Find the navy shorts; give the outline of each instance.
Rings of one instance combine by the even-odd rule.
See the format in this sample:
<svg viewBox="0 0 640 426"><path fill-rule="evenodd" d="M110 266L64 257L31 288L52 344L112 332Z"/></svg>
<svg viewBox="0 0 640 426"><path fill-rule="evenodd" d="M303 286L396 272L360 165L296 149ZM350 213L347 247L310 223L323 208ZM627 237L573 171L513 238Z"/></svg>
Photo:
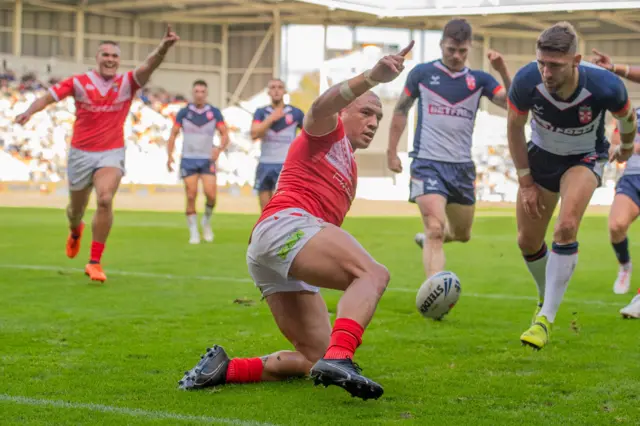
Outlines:
<svg viewBox="0 0 640 426"><path fill-rule="evenodd" d="M213 172L211 169L211 161L208 159L198 159L182 158L180 166L180 174L182 178L185 178L194 175L198 174L203 175L215 175L215 166Z"/></svg>
<svg viewBox="0 0 640 426"><path fill-rule="evenodd" d="M475 204L475 188L476 170L473 162L457 163L452 163L426 159L414 158L411 164L410 171L411 175L410 186L410 202L415 202L416 198L422 195L431 194L441 194L446 198L448 204L452 203L464 205L471 205Z"/></svg>
<svg viewBox="0 0 640 426"><path fill-rule="evenodd" d="M640 174L633 174L631 175L623 175L619 180L616 186L616 194L623 194L627 196L640 208Z"/></svg>
<svg viewBox="0 0 640 426"><path fill-rule="evenodd" d="M560 182L562 177L567 170L575 166L583 166L589 168L595 175L598 181L598 186L602 185L601 184L604 167L608 160L608 155L607 151L573 155L562 156L554 154L544 150L531 142L528 143L528 154L529 166L533 180L542 187L557 194L560 190Z"/></svg>
<svg viewBox="0 0 640 426"><path fill-rule="evenodd" d="M283 164L279 164L259 163L256 170L255 182L254 189L258 191L274 191L276 187L279 176L283 167Z"/></svg>

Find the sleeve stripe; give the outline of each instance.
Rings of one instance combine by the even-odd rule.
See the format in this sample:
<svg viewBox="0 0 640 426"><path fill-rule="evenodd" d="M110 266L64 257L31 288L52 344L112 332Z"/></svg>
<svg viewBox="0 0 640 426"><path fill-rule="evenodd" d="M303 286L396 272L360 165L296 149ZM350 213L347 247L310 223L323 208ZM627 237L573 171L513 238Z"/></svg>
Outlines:
<svg viewBox="0 0 640 426"><path fill-rule="evenodd" d="M216 127L218 128L225 127L225 125L224 121L219 121L216 123Z"/></svg>
<svg viewBox="0 0 640 426"><path fill-rule="evenodd" d="M253 123L261 123L262 121L263 120L255 119L254 118Z"/></svg>
<svg viewBox="0 0 640 426"><path fill-rule="evenodd" d="M612 114L617 117L620 118L624 117L628 112L631 105L630 101L628 98L627 101L624 106L624 107L619 110L614 112L612 110Z"/></svg>
<svg viewBox="0 0 640 426"><path fill-rule="evenodd" d="M503 86L501 85L499 85L493 90L492 95L496 95L499 91L503 89Z"/></svg>
<svg viewBox="0 0 640 426"><path fill-rule="evenodd" d="M519 109L512 103L510 99L507 99L507 102L510 108L515 112L520 115L526 115L527 113L526 111L522 111Z"/></svg>
<svg viewBox="0 0 640 426"><path fill-rule="evenodd" d="M404 89L404 93L408 96L413 97L413 96L410 90L406 87Z"/></svg>
<svg viewBox="0 0 640 426"><path fill-rule="evenodd" d="M54 87L50 87L48 90L48 91L52 96L55 100L57 102L61 101L60 100L59 97L53 88Z"/></svg>

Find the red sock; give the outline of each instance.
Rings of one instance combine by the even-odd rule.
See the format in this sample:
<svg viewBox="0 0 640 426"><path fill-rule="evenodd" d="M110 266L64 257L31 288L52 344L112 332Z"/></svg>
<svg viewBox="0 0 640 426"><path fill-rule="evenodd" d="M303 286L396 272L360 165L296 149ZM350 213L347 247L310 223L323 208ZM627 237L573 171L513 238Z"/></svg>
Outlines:
<svg viewBox="0 0 640 426"><path fill-rule="evenodd" d="M331 336L329 347L324 357L330 359L342 359L349 358L353 359L354 354L357 348L362 342L362 337L364 330L362 326L354 320L347 318L338 318L335 322Z"/></svg>
<svg viewBox="0 0 640 426"><path fill-rule="evenodd" d="M92 241L91 249L90 254L90 262L93 263L98 263L98 265L101 261L101 258L105 247L105 243L95 242L97 241Z"/></svg>
<svg viewBox="0 0 640 426"><path fill-rule="evenodd" d="M264 366L261 358L235 358L230 361L227 369L226 378L226 383L248 383L261 381L261 378Z"/></svg>

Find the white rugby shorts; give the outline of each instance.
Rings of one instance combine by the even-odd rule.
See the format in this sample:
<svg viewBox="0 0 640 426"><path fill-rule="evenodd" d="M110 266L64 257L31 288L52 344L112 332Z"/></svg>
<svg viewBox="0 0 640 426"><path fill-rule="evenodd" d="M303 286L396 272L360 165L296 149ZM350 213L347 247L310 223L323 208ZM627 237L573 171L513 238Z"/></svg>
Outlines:
<svg viewBox="0 0 640 426"><path fill-rule="evenodd" d="M256 286L261 292L264 297L280 292L297 292L302 291L319 292L318 288L289 276L289 271L295 257L311 238L325 226L324 221L299 208L288 208L280 211L266 218L254 228L247 251L247 263L249 272Z"/></svg>
<svg viewBox="0 0 640 426"><path fill-rule="evenodd" d="M125 148L120 148L104 151L85 151L74 148L70 148L68 156L67 174L70 190L75 191L84 189L92 185L93 179L93 175L99 168L110 167L121 169L123 176L125 172Z"/></svg>

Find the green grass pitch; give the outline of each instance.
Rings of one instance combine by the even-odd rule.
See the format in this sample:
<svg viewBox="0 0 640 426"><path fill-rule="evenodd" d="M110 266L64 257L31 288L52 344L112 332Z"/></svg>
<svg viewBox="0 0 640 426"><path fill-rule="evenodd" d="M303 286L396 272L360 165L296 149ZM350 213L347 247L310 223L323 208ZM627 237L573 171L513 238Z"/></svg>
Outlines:
<svg viewBox="0 0 640 426"><path fill-rule="evenodd" d="M256 218L252 215L214 215L215 243L190 246L184 216L178 213L118 212L103 261L109 279L105 285L91 284L82 272L89 250L91 232L86 233L80 256L72 261L63 252L67 233L64 211L49 209L0 209L0 425L218 424L245 425L595 425L640 425L640 321L622 320L618 312L633 295L617 296L611 291L618 265L608 242L605 216L588 216L581 225L579 263L554 327L551 344L539 353L521 346L519 336L528 327L535 304L535 288L516 247L515 218L509 214L484 212L476 218L471 243L447 245L447 267L459 275L463 290L458 304L443 322L426 321L415 310L415 292L424 279L420 253L412 238L420 226L420 218L348 218L344 226L391 272L392 281L355 357L366 374L384 386L385 394L377 401L359 401L337 387L314 387L310 380L230 386L214 390L187 392L177 390L177 382L196 362L207 346L222 344L232 356L256 356L290 348L278 330L247 273L245 259L248 236ZM640 228L631 228L632 255L640 255ZM334 313L339 292L324 292L330 311ZM249 299L255 303L233 303L238 299Z"/></svg>

